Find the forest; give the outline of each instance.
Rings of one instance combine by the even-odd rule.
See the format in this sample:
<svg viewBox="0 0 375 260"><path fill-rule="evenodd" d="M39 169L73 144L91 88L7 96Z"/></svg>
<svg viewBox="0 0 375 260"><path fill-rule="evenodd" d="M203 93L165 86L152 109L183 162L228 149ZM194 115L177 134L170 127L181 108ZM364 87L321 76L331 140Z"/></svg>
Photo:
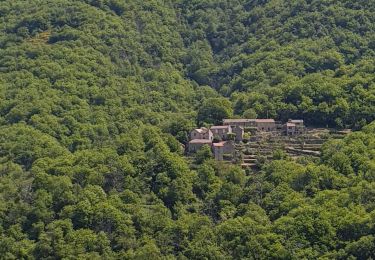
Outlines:
<svg viewBox="0 0 375 260"><path fill-rule="evenodd" d="M57 0L2 0L0 11L0 259L373 259L375 252L375 1L369 0ZM320 159L305 157L296 161L280 152L275 160L264 160L259 171L244 170L239 166L215 161L210 150L202 149L189 161L184 152L190 130L197 126L215 124L228 117L274 118L278 120L301 118L310 126L340 129L349 128L354 131L341 140L330 140L322 146Z"/></svg>

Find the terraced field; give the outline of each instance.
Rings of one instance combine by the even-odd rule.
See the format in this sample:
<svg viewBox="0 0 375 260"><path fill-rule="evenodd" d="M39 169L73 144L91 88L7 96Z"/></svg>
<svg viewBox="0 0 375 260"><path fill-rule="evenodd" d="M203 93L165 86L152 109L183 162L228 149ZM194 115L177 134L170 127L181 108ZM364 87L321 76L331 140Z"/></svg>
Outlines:
<svg viewBox="0 0 375 260"><path fill-rule="evenodd" d="M310 128L304 135L296 136L284 136L280 134L270 133L264 133L255 135L249 142L236 144L236 154L240 157L239 159L243 168L257 168L257 167L261 160L268 159L270 160L275 159L275 152L279 151L283 151L289 156L295 159L305 156L319 157L321 147L328 139L342 139L349 131L338 131L330 129L320 128Z"/></svg>

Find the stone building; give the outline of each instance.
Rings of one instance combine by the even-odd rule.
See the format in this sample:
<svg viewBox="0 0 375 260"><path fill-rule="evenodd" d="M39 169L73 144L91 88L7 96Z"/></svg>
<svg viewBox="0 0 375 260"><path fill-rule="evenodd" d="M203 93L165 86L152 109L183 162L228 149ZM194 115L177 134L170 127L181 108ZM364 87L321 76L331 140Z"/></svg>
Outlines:
<svg viewBox="0 0 375 260"><path fill-rule="evenodd" d="M213 139L213 135L209 128L202 127L201 128L192 130L190 134L190 138L191 140L200 139L212 140Z"/></svg>
<svg viewBox="0 0 375 260"><path fill-rule="evenodd" d="M276 127L276 123L274 119L256 119L256 123L257 131L262 132L273 132L277 130Z"/></svg>
<svg viewBox="0 0 375 260"><path fill-rule="evenodd" d="M235 135L235 141L240 142L243 140L244 130L244 128L240 126L235 126L233 127L232 128L232 133L236 134Z"/></svg>
<svg viewBox="0 0 375 260"><path fill-rule="evenodd" d="M233 141L223 141L221 142L212 144L213 153L214 153L215 160L221 161L224 159L224 155L231 155L229 156L233 157L235 151L235 147Z"/></svg>
<svg viewBox="0 0 375 260"><path fill-rule="evenodd" d="M223 140L227 140L228 138L228 134L232 133L232 129L230 125L226 125L224 126L212 126L210 129L214 137L217 136L218 136Z"/></svg>
<svg viewBox="0 0 375 260"><path fill-rule="evenodd" d="M230 126L233 128L237 126L245 129L246 128L251 128L255 129L259 132L272 132L277 130L277 126L275 120L273 119L224 119L223 121L223 125Z"/></svg>
<svg viewBox="0 0 375 260"><path fill-rule="evenodd" d="M204 145L212 146L212 140L204 139L194 139L190 141L188 145L188 149L189 153L194 153L201 149Z"/></svg>
<svg viewBox="0 0 375 260"><path fill-rule="evenodd" d="M289 119L287 123L285 125L285 129L286 135L290 136L302 134L306 131L305 130L304 121L302 120L295 120Z"/></svg>
<svg viewBox="0 0 375 260"><path fill-rule="evenodd" d="M256 127L256 119L224 119L223 121L223 125L230 125L233 129L233 127L238 126L243 128L252 127Z"/></svg>

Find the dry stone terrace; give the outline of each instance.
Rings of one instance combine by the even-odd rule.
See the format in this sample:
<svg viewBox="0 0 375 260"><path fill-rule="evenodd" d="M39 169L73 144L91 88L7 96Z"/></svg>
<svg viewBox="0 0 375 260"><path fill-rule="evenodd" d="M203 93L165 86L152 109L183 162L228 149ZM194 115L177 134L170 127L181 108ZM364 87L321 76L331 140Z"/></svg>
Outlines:
<svg viewBox="0 0 375 260"><path fill-rule="evenodd" d="M329 138L342 138L348 131L337 132L333 135L332 130L321 128L307 128L302 119L290 119L284 123L278 122L273 119L224 119L222 125L214 126L207 128L201 128L192 130L191 135L191 139L188 146L188 153L193 154L205 145L210 146L214 155L216 160L223 161L223 160L234 163L239 163L245 168L252 167L256 167L260 158L272 159L274 152L278 150L283 151L293 158L297 158L301 156L311 156L316 157L320 156L320 149L323 143ZM197 138L202 135L196 134L205 132L204 139Z"/></svg>

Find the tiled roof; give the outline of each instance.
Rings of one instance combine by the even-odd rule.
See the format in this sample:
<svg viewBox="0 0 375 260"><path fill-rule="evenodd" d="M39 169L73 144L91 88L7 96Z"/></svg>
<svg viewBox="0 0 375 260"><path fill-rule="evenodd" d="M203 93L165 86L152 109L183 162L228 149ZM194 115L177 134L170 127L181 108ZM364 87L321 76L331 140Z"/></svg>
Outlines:
<svg viewBox="0 0 375 260"><path fill-rule="evenodd" d="M204 127L203 127L199 129L193 129L199 133L204 133L208 132L208 129Z"/></svg>
<svg viewBox="0 0 375 260"><path fill-rule="evenodd" d="M226 125L227 126L212 126L211 129L227 129L230 127Z"/></svg>
<svg viewBox="0 0 375 260"><path fill-rule="evenodd" d="M275 123L275 120L273 119L256 119L256 122L263 123Z"/></svg>
<svg viewBox="0 0 375 260"><path fill-rule="evenodd" d="M213 146L216 147L223 147L224 146L226 142L224 140L223 142L215 143L213 143Z"/></svg>
<svg viewBox="0 0 375 260"><path fill-rule="evenodd" d="M241 123L252 122L256 121L256 119L225 119L224 118L223 123Z"/></svg>
<svg viewBox="0 0 375 260"><path fill-rule="evenodd" d="M188 143L193 144L211 144L212 142L211 140L205 139L196 139L192 140Z"/></svg>

